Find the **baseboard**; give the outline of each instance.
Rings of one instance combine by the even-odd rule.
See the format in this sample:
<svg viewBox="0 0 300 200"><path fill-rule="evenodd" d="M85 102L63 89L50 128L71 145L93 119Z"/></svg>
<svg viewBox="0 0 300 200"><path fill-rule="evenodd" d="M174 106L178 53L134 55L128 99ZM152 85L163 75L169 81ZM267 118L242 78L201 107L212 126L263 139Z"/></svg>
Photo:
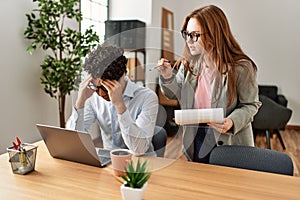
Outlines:
<svg viewBox="0 0 300 200"><path fill-rule="evenodd" d="M300 125L288 125L287 124L286 129L289 129L300 130Z"/></svg>

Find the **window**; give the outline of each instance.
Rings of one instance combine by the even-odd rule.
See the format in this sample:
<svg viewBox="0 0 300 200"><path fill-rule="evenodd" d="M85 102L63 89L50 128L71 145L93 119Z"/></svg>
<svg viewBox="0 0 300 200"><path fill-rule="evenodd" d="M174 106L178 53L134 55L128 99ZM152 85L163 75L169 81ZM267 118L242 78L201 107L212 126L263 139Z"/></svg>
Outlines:
<svg viewBox="0 0 300 200"><path fill-rule="evenodd" d="M83 32L87 29L92 25L93 25L92 29L97 33L100 39L100 43L104 42L105 28L105 22L108 18L108 0L81 0L81 10L83 17L83 19L81 23L81 31Z"/></svg>

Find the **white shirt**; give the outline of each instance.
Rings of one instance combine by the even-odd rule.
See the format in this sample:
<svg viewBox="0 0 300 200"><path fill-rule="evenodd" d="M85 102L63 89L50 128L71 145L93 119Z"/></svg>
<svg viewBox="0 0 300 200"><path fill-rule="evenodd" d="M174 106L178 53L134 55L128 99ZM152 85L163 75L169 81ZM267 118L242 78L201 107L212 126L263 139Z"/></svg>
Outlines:
<svg viewBox="0 0 300 200"><path fill-rule="evenodd" d="M95 93L86 101L83 109L76 110L74 107L71 115L67 122L66 127L70 129L88 132L92 128L93 123L97 122L100 129L104 148L109 149L124 148L128 148L133 154L138 155L144 154L151 155L156 155L153 149L152 142L158 109L158 99L156 94L148 88L142 87L130 81L128 77L124 77L127 83L123 93L123 98L127 109L124 113L118 114L114 111L116 130L115 132L118 139L122 145L117 147L113 144L111 122L111 111L112 103L104 99L96 93Z"/></svg>

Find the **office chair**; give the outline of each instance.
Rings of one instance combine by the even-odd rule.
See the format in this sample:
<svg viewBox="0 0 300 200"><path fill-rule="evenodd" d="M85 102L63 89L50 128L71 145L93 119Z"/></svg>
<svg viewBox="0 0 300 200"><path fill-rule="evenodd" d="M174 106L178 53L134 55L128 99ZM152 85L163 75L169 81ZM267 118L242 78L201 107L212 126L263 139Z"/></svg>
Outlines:
<svg viewBox="0 0 300 200"><path fill-rule="evenodd" d="M288 175L293 176L293 170L294 172L293 164L292 160L287 154L280 152L268 149L254 147L248 146L224 145L225 146L218 146L213 149L210 155L209 162L211 164L231 167L240 168L259 171L274 173Z"/></svg>
<svg viewBox="0 0 300 200"><path fill-rule="evenodd" d="M275 85L258 85L259 91L259 95L263 95L268 97L272 99L272 100L285 107L287 107L288 101L284 95L280 94L278 94L278 87Z"/></svg>
<svg viewBox="0 0 300 200"><path fill-rule="evenodd" d="M292 110L288 108L277 103L271 99L263 95L259 95L259 99L262 103L262 105L258 112L254 117L254 119L252 123L252 126L254 134L254 139L259 131L261 131L265 132L266 136L267 148L271 150L271 145L270 141L271 135L274 131L275 132L280 141L281 145L282 145L283 149L286 149L282 138L279 130L283 130L291 117L292 113Z"/></svg>
<svg viewBox="0 0 300 200"><path fill-rule="evenodd" d="M158 157L164 157L164 154L167 141L167 132L164 128L165 123L167 118L167 114L166 111L163 106L159 104L158 112L157 116L156 125L154 130L154 134L152 140L152 144L156 153Z"/></svg>
<svg viewBox="0 0 300 200"><path fill-rule="evenodd" d="M152 138L152 144L156 153L158 157L164 157L165 150L167 141L167 134L166 130L162 127L158 126L155 126L154 134Z"/></svg>

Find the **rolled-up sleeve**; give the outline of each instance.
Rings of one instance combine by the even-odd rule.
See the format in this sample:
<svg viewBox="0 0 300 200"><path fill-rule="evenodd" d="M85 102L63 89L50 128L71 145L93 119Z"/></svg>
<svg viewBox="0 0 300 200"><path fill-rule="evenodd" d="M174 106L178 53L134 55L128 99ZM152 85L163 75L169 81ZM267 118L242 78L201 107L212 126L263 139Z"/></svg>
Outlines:
<svg viewBox="0 0 300 200"><path fill-rule="evenodd" d="M92 126L95 121L95 114L92 109L91 101L87 100L83 109L78 109L78 110L73 106L71 115L67 121L66 126L66 128L80 131L89 132L89 130Z"/></svg>
<svg viewBox="0 0 300 200"><path fill-rule="evenodd" d="M79 130L76 128L80 128L80 125L82 130L83 128L83 113L84 113L83 109L79 109L77 110L74 105L72 109L72 113L71 115L67 121L66 126L66 128L74 130Z"/></svg>

